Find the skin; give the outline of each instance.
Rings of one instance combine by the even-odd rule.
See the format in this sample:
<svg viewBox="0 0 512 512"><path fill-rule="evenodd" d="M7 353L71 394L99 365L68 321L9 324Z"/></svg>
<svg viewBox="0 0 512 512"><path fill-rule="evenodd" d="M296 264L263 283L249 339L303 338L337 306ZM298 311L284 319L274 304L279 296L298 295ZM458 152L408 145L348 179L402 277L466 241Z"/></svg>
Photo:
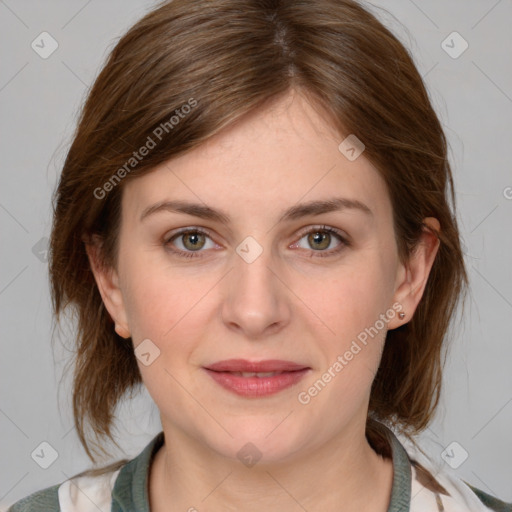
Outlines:
<svg viewBox="0 0 512 512"><path fill-rule="evenodd" d="M386 326L391 330L410 320L420 300L438 247L438 239L426 230L413 256L404 264L399 260L392 221L392 208L384 180L363 154L351 162L337 149L343 138L297 90L230 126L199 147L124 185L119 258L115 270L98 266L98 245L88 245L88 254L103 300L120 334L131 338L135 347L148 338L160 349L160 354L148 367L138 362L145 386L158 407L166 440L152 464L149 487L151 510L248 511L338 511L342 502L344 511L387 511L390 499L393 473L392 462L375 453L364 436L371 385L379 364L387 328L383 329L305 406L296 397L319 379L364 329L374 325L381 315L398 302L407 316L402 320L396 315ZM271 396L259 398L240 397L219 386L201 367L229 358L290 360L312 368L299 384ZM344 197L367 205L371 214L352 208L280 222L281 213L294 204ZM165 200L191 201L225 212L230 218L229 224L171 211L160 211L139 219L146 208ZM248 235L255 239L264 252L249 264L235 250ZM182 235L170 240L179 228L206 228L212 236L199 239L199 253ZM252 442L263 456L253 467L245 467L236 454L247 442ZM340 230L348 245L333 235L324 244L307 238L323 225ZM170 248L198 255L187 259L170 252ZM424 219L431 228L440 229L437 219Z"/></svg>

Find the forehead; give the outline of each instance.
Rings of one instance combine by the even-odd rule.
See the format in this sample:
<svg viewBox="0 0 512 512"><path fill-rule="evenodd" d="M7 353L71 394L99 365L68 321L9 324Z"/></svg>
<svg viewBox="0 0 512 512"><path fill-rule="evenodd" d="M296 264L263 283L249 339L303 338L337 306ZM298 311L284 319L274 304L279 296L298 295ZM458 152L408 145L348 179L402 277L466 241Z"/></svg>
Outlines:
<svg viewBox="0 0 512 512"><path fill-rule="evenodd" d="M252 112L223 130L198 147L183 155L173 158L146 174L127 183L123 195L123 211L134 220L150 204L165 200L186 199L236 213L245 211L262 216L272 211L276 213L298 202L341 196L368 204L382 216L390 212L390 203L384 180L363 153L351 162L339 148L340 144L348 134L339 135L328 120L299 94L291 93L263 109Z"/></svg>

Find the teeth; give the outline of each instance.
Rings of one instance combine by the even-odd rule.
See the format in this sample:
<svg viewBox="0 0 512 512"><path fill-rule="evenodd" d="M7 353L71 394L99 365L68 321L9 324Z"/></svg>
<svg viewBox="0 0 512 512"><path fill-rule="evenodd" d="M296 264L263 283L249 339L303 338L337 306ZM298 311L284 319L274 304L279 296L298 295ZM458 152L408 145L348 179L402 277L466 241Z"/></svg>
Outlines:
<svg viewBox="0 0 512 512"><path fill-rule="evenodd" d="M257 378L271 377L283 373L281 372L230 372L234 375L245 377L259 377Z"/></svg>

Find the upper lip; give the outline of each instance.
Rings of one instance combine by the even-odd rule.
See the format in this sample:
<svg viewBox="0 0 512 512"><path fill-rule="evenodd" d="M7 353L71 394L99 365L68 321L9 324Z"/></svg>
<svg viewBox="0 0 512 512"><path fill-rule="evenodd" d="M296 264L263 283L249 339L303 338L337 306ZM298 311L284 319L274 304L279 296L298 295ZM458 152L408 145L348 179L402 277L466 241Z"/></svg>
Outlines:
<svg viewBox="0 0 512 512"><path fill-rule="evenodd" d="M295 371L310 368L306 366L291 361L279 360L250 361L243 359L231 359L227 360L219 361L204 367L207 369L222 372L252 372L256 373L261 372L272 372Z"/></svg>

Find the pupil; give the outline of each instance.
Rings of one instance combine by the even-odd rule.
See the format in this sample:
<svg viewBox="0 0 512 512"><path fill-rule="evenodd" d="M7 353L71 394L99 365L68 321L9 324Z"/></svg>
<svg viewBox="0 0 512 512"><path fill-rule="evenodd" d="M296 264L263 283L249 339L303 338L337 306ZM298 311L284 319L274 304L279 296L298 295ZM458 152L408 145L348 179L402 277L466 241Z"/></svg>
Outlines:
<svg viewBox="0 0 512 512"><path fill-rule="evenodd" d="M187 248L192 249L196 249L201 248L201 239L202 235L198 233L188 233L184 238L184 244Z"/></svg>
<svg viewBox="0 0 512 512"><path fill-rule="evenodd" d="M328 237L329 235L327 233L317 232L310 236L313 244L317 244L317 250L318 248L322 249L325 248L330 244L325 245L325 243L326 239L328 243Z"/></svg>

